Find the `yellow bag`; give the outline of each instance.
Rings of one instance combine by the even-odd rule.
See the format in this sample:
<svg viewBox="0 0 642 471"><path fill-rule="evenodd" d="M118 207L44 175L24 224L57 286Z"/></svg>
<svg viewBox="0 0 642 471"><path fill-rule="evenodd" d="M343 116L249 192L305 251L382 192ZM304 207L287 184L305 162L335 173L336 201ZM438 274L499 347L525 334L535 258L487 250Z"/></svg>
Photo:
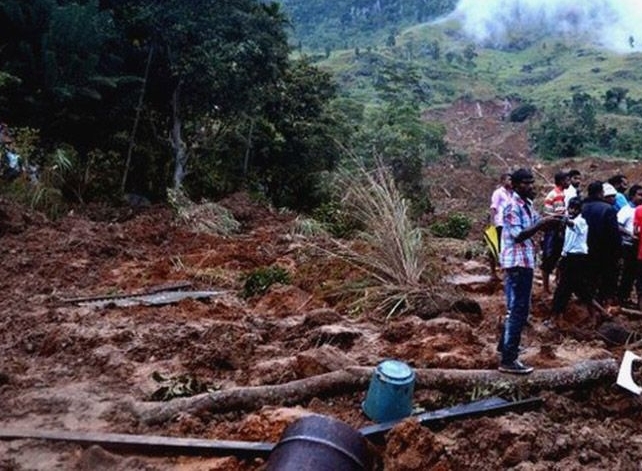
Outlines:
<svg viewBox="0 0 642 471"><path fill-rule="evenodd" d="M497 263L499 260L499 240L497 230L494 225L488 225L484 231L483 236L485 241L492 256Z"/></svg>

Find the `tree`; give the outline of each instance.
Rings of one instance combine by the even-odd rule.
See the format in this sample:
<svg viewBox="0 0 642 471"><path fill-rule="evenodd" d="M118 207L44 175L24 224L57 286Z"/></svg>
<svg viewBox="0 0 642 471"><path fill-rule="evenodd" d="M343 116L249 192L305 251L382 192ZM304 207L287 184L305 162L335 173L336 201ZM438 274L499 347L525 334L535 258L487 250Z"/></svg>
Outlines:
<svg viewBox="0 0 642 471"><path fill-rule="evenodd" d="M435 39L429 44L428 49L429 53L431 56L433 60L438 61L440 58L441 54L441 50L439 41Z"/></svg>
<svg viewBox="0 0 642 471"><path fill-rule="evenodd" d="M306 175L328 167L337 154L330 155L332 147L323 142L334 125L323 109L335 91L328 76L309 66L291 66L285 29L287 21L278 4L254 0L208 0L151 2L147 0L4 0L0 5L0 86L4 88L0 103L0 115L15 125L27 125L42 129L43 140L54 146L67 142L76 161L110 175L112 189L162 196L168 184L179 188L193 169L203 172L219 191L229 191L247 183L248 178L261 173L274 175L266 187L272 195L287 194L297 185L300 193L313 178ZM122 163L120 169L114 159L120 154ZM291 179L277 175L282 168ZM112 175L125 167L120 179Z"/></svg>
<svg viewBox="0 0 642 471"><path fill-rule="evenodd" d="M6 102L1 110L3 116L16 124L28 124L41 129L44 139L72 142L85 151L106 137L117 123L106 124L114 117L104 109L105 98L122 86L132 82L134 78L121 76L119 68L120 59L111 46L116 37L110 12L100 10L98 0L90 0L82 3L47 0L6 0L0 4L0 44L0 67L19 80L19 85L12 87L7 93Z"/></svg>
<svg viewBox="0 0 642 471"><path fill-rule="evenodd" d="M387 33L391 26L408 25L433 19L453 11L457 3L456 0L413 0L409 1L389 0L368 1L342 0L285 0L281 2L297 28L293 32L296 40L302 39L310 48L322 51L324 44L334 41L338 38L350 37L354 43L366 44L375 42L383 30Z"/></svg>
<svg viewBox="0 0 642 471"><path fill-rule="evenodd" d="M411 212L413 217L418 217L432 208L422 175L423 166L444 153L446 146L444 139L446 131L442 124L422 121L417 103L410 101L388 103L377 109L370 110L352 141L352 152L367 162L373 162L373 157L380 156L386 164L391 166L395 181L400 191L411 203Z"/></svg>
<svg viewBox="0 0 642 471"><path fill-rule="evenodd" d="M396 44L396 42L395 31L391 31L387 37L386 42L386 46L391 48L395 46Z"/></svg>
<svg viewBox="0 0 642 471"><path fill-rule="evenodd" d="M318 186L322 173L334 169L341 154L337 140L348 132L343 129L342 115L330 112L329 104L336 94L337 88L330 75L312 66L304 60L293 63L279 81L266 87L264 91L268 100L258 115L252 159L249 166L255 183L259 185L275 205L308 209L319 203Z"/></svg>
<svg viewBox="0 0 642 471"><path fill-rule="evenodd" d="M194 197L220 195L240 187L261 192L275 205L303 209L309 209L319 203L324 196L318 189L323 173L333 169L341 153L338 142L349 141L349 120L343 113L330 107L336 92L336 86L328 73L320 71L305 60L292 62L280 79L274 83L265 85L257 92L266 99L249 112L224 126L221 121L210 121L201 128L218 130L216 139L205 137L194 148L193 171L186 176L185 187Z"/></svg>
<svg viewBox="0 0 642 471"><path fill-rule="evenodd" d="M399 101L403 102L408 101L413 101L423 103L428 103L431 95L430 86L426 81L422 72L415 65L403 63L390 62L383 64L378 72L375 88L380 98L385 101L390 102Z"/></svg>
<svg viewBox="0 0 642 471"><path fill-rule="evenodd" d="M586 147L592 145L599 145L599 138L596 132L596 116L594 99L587 93L575 93L570 100L565 100L561 107L551 111L534 127L530 137L540 155L551 158L568 157L573 157L577 155Z"/></svg>
<svg viewBox="0 0 642 471"><path fill-rule="evenodd" d="M117 168L113 164L111 157L128 125L122 116L127 116L131 101L129 94L140 79L124 72L120 38L110 11L102 9L98 0L87 0L80 2L61 0L4 0L0 5L0 67L13 78L4 89L0 103L0 115L16 127L27 127L37 129L46 151L64 146L73 157L73 167L65 177L66 181L73 179L80 181L95 180L88 175L98 173L102 180L102 190L117 190ZM67 197L91 199L94 187L83 185L87 192L83 196L77 191L67 191ZM30 163L45 165L45 151ZM93 158L97 155L110 156L109 158ZM93 152L99 148L106 152Z"/></svg>
<svg viewBox="0 0 642 471"><path fill-rule="evenodd" d="M573 113L576 118L576 124L584 129L588 135L592 134L594 132L596 125L596 112L595 101L588 93L575 93L572 97L570 105L571 112Z"/></svg>
<svg viewBox="0 0 642 471"><path fill-rule="evenodd" d="M628 92L628 89L621 87L613 87L605 92L603 105L606 111L611 112L617 111L622 105L626 106L626 96Z"/></svg>
<svg viewBox="0 0 642 471"><path fill-rule="evenodd" d="M478 55L478 54L475 49L475 45L473 44L468 44L465 48L462 54L462 55L466 62L466 66L472 68L476 66L474 62L474 60Z"/></svg>
<svg viewBox="0 0 642 471"><path fill-rule="evenodd" d="M180 186L185 176L187 163L190 156L185 141L184 134L186 122L207 114L213 118L228 118L249 107L260 96L253 92L263 85L276 81L286 68L288 51L287 38L284 31L285 19L276 4L265 5L249 0L227 0L188 2L173 0L164 2L155 8L152 40L159 43L165 53L164 59L168 70L171 95L170 141L174 152L174 170L173 183L175 188Z"/></svg>

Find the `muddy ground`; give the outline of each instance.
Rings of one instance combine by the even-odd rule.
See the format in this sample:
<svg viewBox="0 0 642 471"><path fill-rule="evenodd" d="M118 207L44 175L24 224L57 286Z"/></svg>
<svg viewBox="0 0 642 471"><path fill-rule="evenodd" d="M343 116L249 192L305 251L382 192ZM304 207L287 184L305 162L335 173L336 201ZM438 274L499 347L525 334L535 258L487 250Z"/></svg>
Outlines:
<svg viewBox="0 0 642 471"><path fill-rule="evenodd" d="M457 210L469 215L476 223L467 241L431 240L442 280L457 274L466 286L443 288L455 300L466 298L481 308L463 314L450 309L386 319L369 312L355 312L335 288L356 275L346 264L309 248L310 240L293 233L296 215L275 211L252 202L244 195L235 195L222 202L242 225L237 235L222 236L193 231L168 208L156 206L137 211L109 208L80 208L56 222L1 200L0 402L0 428L108 432L200 438L277 442L284 428L299 416L312 412L336 417L356 428L371 424L360 410L365 391L314 398L295 406L273 405L250 411L181 414L162 424L146 425L134 411L174 378L189 377L212 389L279 384L352 365L371 366L386 358L397 358L417 368L495 369L498 360L495 350L498 322L505 308L500 285L487 281L488 270L480 238L488 199L500 172L523 164L536 169L543 194L556 168L579 167L589 179L604 178L622 170L632 182L642 181L642 173L633 163L589 158L554 163L538 162L530 157L525 125L506 123L499 118L501 103L463 103L427 116L447 124L452 157L427 169L436 221ZM517 469L522 470L642 470L642 416L639 398L608 382L562 391L539 391L544 405L533 411L462 420L429 428L405 420L373 448L381 470ZM0 440L0 470L262 470L264 460L231 457L153 456L59 442ZM535 283L532 320L524 335L524 360L539 369L570 365L586 359L620 358L626 346L611 344L595 331L552 332L541 327L552 298ZM210 298L157 306L92 307L64 301L76 297L133 293L177 282L190 282L192 289L221 291ZM240 297L244 276L256 269L277 264L292 274L290 285L273 285L264 295ZM497 391L420 390L413 396L416 407L431 410L471 400ZM613 321L631 331L640 331L640 317L615 310ZM573 304L566 318L568 325L582 326L584 313ZM170 380L159 383L158 374Z"/></svg>

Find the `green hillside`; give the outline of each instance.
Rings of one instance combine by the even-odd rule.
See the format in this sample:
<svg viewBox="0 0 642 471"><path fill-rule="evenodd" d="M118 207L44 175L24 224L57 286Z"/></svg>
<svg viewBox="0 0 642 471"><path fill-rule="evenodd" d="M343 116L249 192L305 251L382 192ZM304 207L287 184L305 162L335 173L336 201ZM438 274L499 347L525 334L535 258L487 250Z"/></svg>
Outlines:
<svg viewBox="0 0 642 471"><path fill-rule="evenodd" d="M306 51L320 51L373 46L381 42L383 38L396 33L402 28L434 19L451 12L456 4L457 0L280 0L292 21L292 42Z"/></svg>
<svg viewBox="0 0 642 471"><path fill-rule="evenodd" d="M635 97L642 74L642 54L634 53L623 55L596 48L577 40L557 38L541 40L521 50L505 50L486 48L475 44L462 35L456 22L435 24L424 24L408 27L395 36L395 46L378 45L358 50L354 48L334 51L318 62L321 67L334 73L347 92L359 96L367 96L366 91L352 88L368 89L376 77L377 68L372 64L388 64L403 68L416 68L422 71L424 80L432 90L432 103L439 104L467 94L481 99L501 95L516 95L543 104L554 104L577 92L585 92L598 97L613 87L627 88L632 98L642 98L642 91ZM467 47L474 57L466 58ZM434 52L435 43L439 49L438 58Z"/></svg>
<svg viewBox="0 0 642 471"><path fill-rule="evenodd" d="M351 88L368 88L368 77L376 76L378 63L420 69L426 82L432 86L433 103L442 103L464 94L476 96L514 94L542 103L555 103L573 93L582 91L599 97L612 87L623 87L634 95L642 74L640 53L617 54L595 47L586 38L534 37L534 31L512 33L509 44L499 49L485 48L466 37L456 21L433 21L453 11L458 1L452 0L388 0L370 1L350 0L324 1L282 0L282 5L292 22L291 43L301 46L300 53L320 59L319 65L335 73L340 83L357 96L364 96L364 91L356 91ZM470 61L466 58L467 48L469 55L474 54Z"/></svg>
<svg viewBox="0 0 642 471"><path fill-rule="evenodd" d="M576 154L580 147L586 152L635 156L642 148L637 136L642 128L642 91L638 85L642 76L642 53L618 54L599 47L582 37L534 37L532 33L513 33L510 44L492 48L477 44L466 36L457 21L449 20L402 26L403 22L383 24L378 32L370 31L368 45L306 52L305 47L298 53L308 56L321 68L331 73L340 86L343 96L357 101L369 108L389 101L396 93L412 100L421 107L428 108L446 105L460 98L484 100L508 97L535 106L538 121L532 120L534 134L538 126L549 126L542 132L548 140L551 129L571 135L559 139L579 141L569 151L564 150L555 142L543 154ZM320 32L318 43L327 42L327 36Z"/></svg>

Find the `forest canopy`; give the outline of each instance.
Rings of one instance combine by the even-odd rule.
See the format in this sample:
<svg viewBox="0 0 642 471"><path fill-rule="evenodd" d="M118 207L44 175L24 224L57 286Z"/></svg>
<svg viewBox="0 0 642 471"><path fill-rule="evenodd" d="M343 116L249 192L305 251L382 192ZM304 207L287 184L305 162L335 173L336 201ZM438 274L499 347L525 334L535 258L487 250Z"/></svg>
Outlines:
<svg viewBox="0 0 642 471"><path fill-rule="evenodd" d="M0 119L15 129L30 130L15 137L23 158L45 167L54 155L65 155L70 168L65 176L67 194L84 201L124 192L133 192L162 198L167 187L184 187L197 196L217 197L241 187L256 187L277 204L308 203L300 198L315 186L317 173L333 168L338 151L329 135L337 136L340 120L325 111L337 91L330 77L303 60L290 60L287 31L288 19L278 4L247 0L185 1L112 0L4 0L0 6ZM25 145L25 140L39 143L34 148Z"/></svg>

